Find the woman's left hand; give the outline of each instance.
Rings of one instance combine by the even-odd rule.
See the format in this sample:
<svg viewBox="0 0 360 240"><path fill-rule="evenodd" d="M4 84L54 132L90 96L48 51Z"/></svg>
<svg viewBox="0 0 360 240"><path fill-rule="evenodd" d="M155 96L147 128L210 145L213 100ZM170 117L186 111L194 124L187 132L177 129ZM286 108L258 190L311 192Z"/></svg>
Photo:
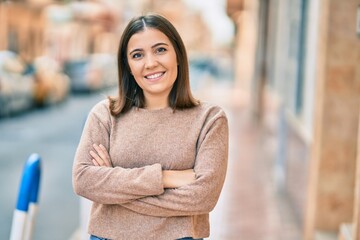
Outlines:
<svg viewBox="0 0 360 240"><path fill-rule="evenodd" d="M90 151L90 155L92 156L92 161L95 166L101 166L112 167L110 156L106 148L101 144L97 145L98 144L93 144L93 149L94 147L95 151Z"/></svg>

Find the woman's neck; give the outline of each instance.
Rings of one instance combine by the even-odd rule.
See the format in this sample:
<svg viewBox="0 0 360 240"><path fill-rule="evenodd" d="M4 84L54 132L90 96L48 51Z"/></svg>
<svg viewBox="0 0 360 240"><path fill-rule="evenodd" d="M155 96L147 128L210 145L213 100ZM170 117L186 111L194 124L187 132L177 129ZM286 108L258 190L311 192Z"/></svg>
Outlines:
<svg viewBox="0 0 360 240"><path fill-rule="evenodd" d="M151 110L163 109L169 106L168 97L164 98L164 97L151 96L150 98L149 96L145 98L146 105L145 108Z"/></svg>

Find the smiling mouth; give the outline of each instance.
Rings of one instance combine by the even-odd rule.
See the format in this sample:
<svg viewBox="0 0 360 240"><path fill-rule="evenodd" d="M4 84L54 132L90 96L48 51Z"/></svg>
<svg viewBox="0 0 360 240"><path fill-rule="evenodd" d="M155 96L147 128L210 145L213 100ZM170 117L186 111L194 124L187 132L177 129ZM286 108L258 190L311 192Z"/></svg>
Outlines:
<svg viewBox="0 0 360 240"><path fill-rule="evenodd" d="M163 76L165 72L159 72L161 73L157 73L145 76L146 79L151 80L155 80Z"/></svg>

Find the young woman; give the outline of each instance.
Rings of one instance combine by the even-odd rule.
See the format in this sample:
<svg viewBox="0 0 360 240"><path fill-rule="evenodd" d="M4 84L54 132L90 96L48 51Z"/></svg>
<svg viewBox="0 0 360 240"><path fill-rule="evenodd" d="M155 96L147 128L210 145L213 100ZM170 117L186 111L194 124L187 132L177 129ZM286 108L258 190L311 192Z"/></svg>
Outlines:
<svg viewBox="0 0 360 240"><path fill-rule="evenodd" d="M209 236L209 213L215 206L222 188L226 172L228 153L228 125L226 115L220 107L195 100L190 92L188 59L184 45L177 31L169 21L160 15L151 14L135 18L129 22L121 38L118 55L119 90L118 95L102 101L95 105L89 114L76 153L73 168L73 185L76 193L93 201L89 227L90 239L122 239L126 240L147 239L165 240L180 239L201 239Z"/></svg>

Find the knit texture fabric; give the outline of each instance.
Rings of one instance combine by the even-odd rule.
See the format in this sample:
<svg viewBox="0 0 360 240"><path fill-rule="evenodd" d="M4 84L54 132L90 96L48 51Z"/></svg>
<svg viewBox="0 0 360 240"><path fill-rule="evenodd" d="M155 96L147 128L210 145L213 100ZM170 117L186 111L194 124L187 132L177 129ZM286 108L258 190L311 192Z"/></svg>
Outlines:
<svg viewBox="0 0 360 240"><path fill-rule="evenodd" d="M73 167L73 185L75 193L93 201L88 232L99 237L120 240L142 240L146 239L167 240L185 237L204 238L209 236L209 214L216 205L225 179L228 155L228 123L225 113L220 107L205 103L190 109L173 111L170 107L158 110L148 110L135 107L125 114L115 117L110 114L108 100L103 100L94 106L88 116L75 156ZM162 170L181 170L194 168L196 179L194 183L174 189L164 189L162 181ZM104 145L109 151L113 167L94 166L90 152L94 143Z"/></svg>

